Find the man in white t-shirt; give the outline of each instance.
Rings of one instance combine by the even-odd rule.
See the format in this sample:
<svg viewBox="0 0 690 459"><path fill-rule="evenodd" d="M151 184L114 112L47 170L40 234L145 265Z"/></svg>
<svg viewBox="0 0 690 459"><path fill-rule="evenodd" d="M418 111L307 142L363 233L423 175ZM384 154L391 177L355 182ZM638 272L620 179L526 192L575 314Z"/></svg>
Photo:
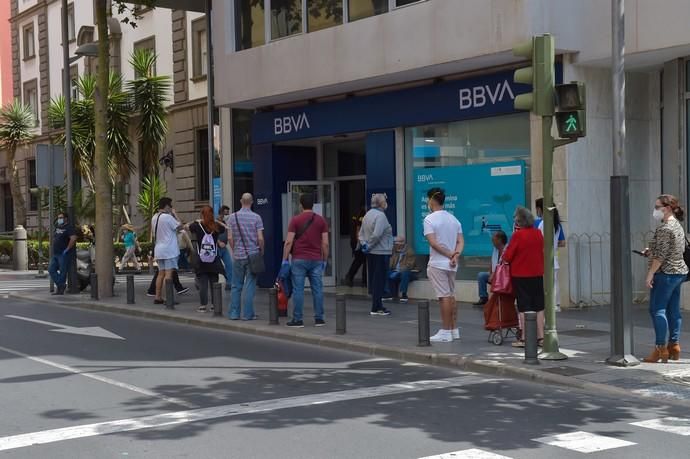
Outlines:
<svg viewBox="0 0 690 459"><path fill-rule="evenodd" d="M451 214L444 210L445 192L440 188L432 188L427 194L430 213L424 220L424 234L430 244L430 256L427 269L427 275L440 302L442 322L442 328L429 339L433 342L450 342L460 337L459 330L457 326L457 310L455 298L455 280L458 264L458 260L464 248L464 239L460 222Z"/></svg>
<svg viewBox="0 0 690 459"><path fill-rule="evenodd" d="M156 282L156 293L154 304L164 304L163 293L163 286L166 279L172 279L175 271L178 267L177 262L180 252L177 235L183 227L172 207L172 199L164 197L159 200L159 212L152 218L151 225L155 240L154 256L158 265L159 271Z"/></svg>

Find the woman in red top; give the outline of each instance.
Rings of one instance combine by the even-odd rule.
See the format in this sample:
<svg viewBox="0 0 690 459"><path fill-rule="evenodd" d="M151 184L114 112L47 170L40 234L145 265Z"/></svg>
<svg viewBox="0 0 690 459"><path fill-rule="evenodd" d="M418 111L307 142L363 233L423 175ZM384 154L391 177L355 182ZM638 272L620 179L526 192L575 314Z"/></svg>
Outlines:
<svg viewBox="0 0 690 459"><path fill-rule="evenodd" d="M544 269L544 246L542 232L534 227L534 217L528 209L519 206L514 213L515 230L507 247L504 252L502 259L510 265L513 287L517 301L521 331L524 329L524 313L528 311L537 312L537 323L538 345L542 346L544 334L544 306L545 308L543 279ZM520 333L519 339L512 345L516 347L524 347L524 335Z"/></svg>

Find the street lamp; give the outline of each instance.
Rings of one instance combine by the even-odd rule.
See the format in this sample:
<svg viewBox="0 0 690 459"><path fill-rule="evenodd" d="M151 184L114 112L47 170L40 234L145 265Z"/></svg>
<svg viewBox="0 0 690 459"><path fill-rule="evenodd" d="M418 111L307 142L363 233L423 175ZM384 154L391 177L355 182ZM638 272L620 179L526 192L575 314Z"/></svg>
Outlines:
<svg viewBox="0 0 690 459"><path fill-rule="evenodd" d="M73 184L73 157L71 120L71 88L70 65L82 57L96 57L98 54L98 48L96 43L88 43L80 46L76 49L74 57L70 57L69 52L68 2L68 0L62 0L62 10L61 14L62 26L63 70L63 96L65 100L65 138L67 194L67 213L71 223L75 222L73 197L74 193ZM76 268L76 250L71 257L68 279L69 293L75 294L79 293Z"/></svg>

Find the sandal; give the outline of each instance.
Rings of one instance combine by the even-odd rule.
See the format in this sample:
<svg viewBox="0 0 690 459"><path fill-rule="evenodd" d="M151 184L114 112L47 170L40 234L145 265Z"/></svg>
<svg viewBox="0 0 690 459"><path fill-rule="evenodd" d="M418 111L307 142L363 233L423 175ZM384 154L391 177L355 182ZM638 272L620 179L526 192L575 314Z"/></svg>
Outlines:
<svg viewBox="0 0 690 459"><path fill-rule="evenodd" d="M205 306L201 306L196 310L199 312L207 312L207 307Z"/></svg>
<svg viewBox="0 0 690 459"><path fill-rule="evenodd" d="M519 348L524 348L525 346L525 342L521 340L518 340L512 343L512 347Z"/></svg>
<svg viewBox="0 0 690 459"><path fill-rule="evenodd" d="M543 339L538 339L537 341L537 345L539 348L543 348L544 339L542 338Z"/></svg>

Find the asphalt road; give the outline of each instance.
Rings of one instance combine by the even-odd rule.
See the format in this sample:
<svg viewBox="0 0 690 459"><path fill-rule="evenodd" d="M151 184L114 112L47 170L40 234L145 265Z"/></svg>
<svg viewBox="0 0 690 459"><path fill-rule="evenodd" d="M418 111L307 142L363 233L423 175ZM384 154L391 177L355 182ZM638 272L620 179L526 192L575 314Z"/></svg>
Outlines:
<svg viewBox="0 0 690 459"><path fill-rule="evenodd" d="M588 457L625 458L687 458L690 414L687 409L610 399L604 396L400 362L269 339L87 311L0 299L0 458L396 458L578 458L588 451Z"/></svg>

